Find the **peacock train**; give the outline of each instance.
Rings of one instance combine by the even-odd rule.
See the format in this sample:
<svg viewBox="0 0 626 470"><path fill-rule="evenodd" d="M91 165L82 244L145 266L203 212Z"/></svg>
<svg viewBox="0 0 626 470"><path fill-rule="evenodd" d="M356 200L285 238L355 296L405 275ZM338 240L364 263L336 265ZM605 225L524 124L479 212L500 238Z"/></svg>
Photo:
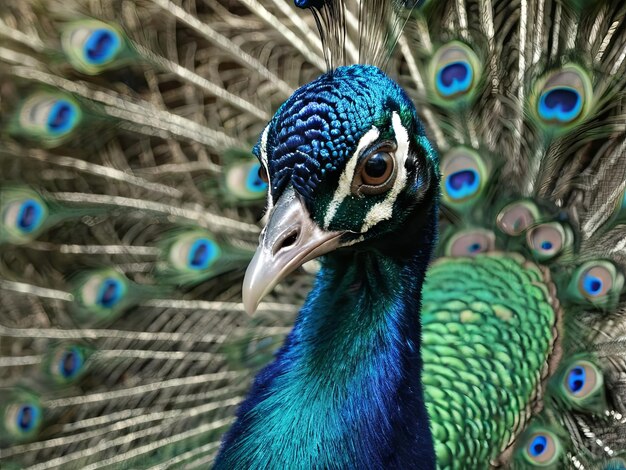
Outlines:
<svg viewBox="0 0 626 470"><path fill-rule="evenodd" d="M614 0L236 0L4 0L0 12L0 469L295 469L539 469L620 470L626 466L626 4Z"/></svg>

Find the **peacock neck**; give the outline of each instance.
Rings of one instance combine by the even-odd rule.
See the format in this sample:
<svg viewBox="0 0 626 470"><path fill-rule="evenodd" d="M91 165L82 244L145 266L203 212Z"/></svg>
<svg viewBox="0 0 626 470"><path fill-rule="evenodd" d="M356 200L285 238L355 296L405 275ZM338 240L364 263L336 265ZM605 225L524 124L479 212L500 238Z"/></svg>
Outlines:
<svg viewBox="0 0 626 470"><path fill-rule="evenodd" d="M339 383L357 380L367 381L371 375L379 372L390 378L388 371L376 367L396 363L408 355L418 359L420 338L419 309L424 270L416 256L406 259L389 257L376 252L353 253L332 254L324 260L314 288L301 311L290 338L287 348L299 367L304 368L311 377L331 378ZM342 357L342 364L351 364L349 368L330 367L337 362L337 357ZM407 366L412 366L419 361L411 361Z"/></svg>
<svg viewBox="0 0 626 470"><path fill-rule="evenodd" d="M434 449L421 387L420 330L419 314L422 284L431 249L429 245L404 256L385 255L378 251L356 252L352 251L338 252L324 258L314 287L299 314L293 329L273 363L258 375L249 397L239 411L239 419L225 440L222 454L217 462L227 467L228 462L237 462L240 468L255 468L262 463L270 468L293 468L293 462L301 462L301 468L434 468Z"/></svg>

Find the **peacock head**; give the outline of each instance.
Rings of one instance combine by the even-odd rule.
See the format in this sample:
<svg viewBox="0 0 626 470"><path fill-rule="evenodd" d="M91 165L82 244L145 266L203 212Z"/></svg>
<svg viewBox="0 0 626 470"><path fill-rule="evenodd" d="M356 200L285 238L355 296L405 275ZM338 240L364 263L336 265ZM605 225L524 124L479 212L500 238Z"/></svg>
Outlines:
<svg viewBox="0 0 626 470"><path fill-rule="evenodd" d="M438 158L426 136L413 104L401 88L378 68L372 66L354 65L335 69L299 89L282 105L264 130L254 151L261 163L262 177L269 183L268 198L268 222L260 237L260 244L246 274L243 291L245 309L252 314L261 299L286 275L307 261L335 250L376 250L387 254L400 253L403 243L416 244L415 232L419 227L435 225L439 180Z"/></svg>

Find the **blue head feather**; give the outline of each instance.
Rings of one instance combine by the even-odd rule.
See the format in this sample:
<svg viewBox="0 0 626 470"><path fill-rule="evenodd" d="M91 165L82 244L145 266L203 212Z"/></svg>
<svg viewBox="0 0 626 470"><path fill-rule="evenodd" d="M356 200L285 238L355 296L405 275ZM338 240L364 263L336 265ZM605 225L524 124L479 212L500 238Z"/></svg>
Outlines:
<svg viewBox="0 0 626 470"><path fill-rule="evenodd" d="M361 137L374 125L379 125L389 120L392 112L397 111L404 115L416 127L412 130L415 135L424 135L424 128L414 114L414 108L409 98L401 88L377 67L355 65L339 68L322 76L297 90L278 110L269 124L267 148L272 157L269 161L269 170L272 175L272 197L278 196L290 182L304 198L314 198L321 182L328 184L335 183L348 158L352 155ZM253 149L258 157L261 152L261 141Z"/></svg>

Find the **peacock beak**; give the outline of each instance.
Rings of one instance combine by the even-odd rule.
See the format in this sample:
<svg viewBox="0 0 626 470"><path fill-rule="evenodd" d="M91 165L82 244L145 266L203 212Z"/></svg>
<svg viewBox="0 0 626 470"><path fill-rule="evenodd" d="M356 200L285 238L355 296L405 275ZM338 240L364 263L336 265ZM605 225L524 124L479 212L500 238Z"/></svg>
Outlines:
<svg viewBox="0 0 626 470"><path fill-rule="evenodd" d="M255 312L260 301L286 276L304 263L324 254L332 251L340 246L339 239L344 232L322 230L311 218L301 199L292 188L288 188L281 196L270 213L267 224L260 236L260 242L254 256L247 269L244 280L242 292L244 308L250 315Z"/></svg>

